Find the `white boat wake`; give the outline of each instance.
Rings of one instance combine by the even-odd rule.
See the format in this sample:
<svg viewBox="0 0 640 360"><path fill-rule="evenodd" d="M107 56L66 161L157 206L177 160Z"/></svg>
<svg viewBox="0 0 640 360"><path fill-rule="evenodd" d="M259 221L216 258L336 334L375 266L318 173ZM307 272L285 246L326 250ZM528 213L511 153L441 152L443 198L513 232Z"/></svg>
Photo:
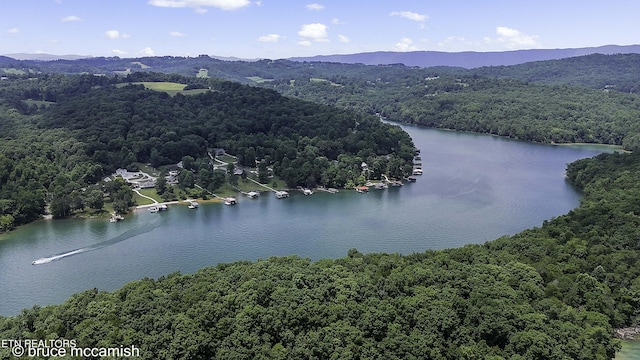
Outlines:
<svg viewBox="0 0 640 360"><path fill-rule="evenodd" d="M56 260L62 259L62 258L78 254L89 250L83 248L75 250L71 251L61 254L48 257L41 258L36 260L32 262L32 265L37 265L49 263Z"/></svg>
<svg viewBox="0 0 640 360"><path fill-rule="evenodd" d="M157 217L152 221L143 225L143 226L132 229L121 234L120 235L105 241L86 247L50 256L37 259L32 262L32 265L38 265L45 264L68 257L87 252L92 251L112 245L136 236L151 231L161 224Z"/></svg>

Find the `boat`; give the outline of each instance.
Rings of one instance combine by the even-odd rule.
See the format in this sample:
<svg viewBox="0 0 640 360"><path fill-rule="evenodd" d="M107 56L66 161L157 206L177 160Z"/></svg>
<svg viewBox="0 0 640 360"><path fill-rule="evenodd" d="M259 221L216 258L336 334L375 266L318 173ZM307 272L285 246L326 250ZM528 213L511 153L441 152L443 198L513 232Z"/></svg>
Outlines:
<svg viewBox="0 0 640 360"><path fill-rule="evenodd" d="M168 209L167 205L163 204L158 204L160 205L157 205L158 210L160 211L164 211L168 210Z"/></svg>
<svg viewBox="0 0 640 360"><path fill-rule="evenodd" d="M413 175L421 175L423 174L423 170L419 168L415 168L417 169L413 169Z"/></svg>
<svg viewBox="0 0 640 360"><path fill-rule="evenodd" d="M355 188L356 191L360 193L368 193L369 189L367 186L359 186Z"/></svg>
<svg viewBox="0 0 640 360"><path fill-rule="evenodd" d="M227 205L235 205L237 204L237 200L235 198L231 197L228 197L224 199L224 204Z"/></svg>
<svg viewBox="0 0 640 360"><path fill-rule="evenodd" d="M276 198L280 199L287 198L289 197L289 193L285 191L276 191L275 194Z"/></svg>
<svg viewBox="0 0 640 360"><path fill-rule="evenodd" d="M373 185L376 189L380 190L383 190L388 188L388 185L382 182L378 182L380 183L376 183Z"/></svg>
<svg viewBox="0 0 640 360"><path fill-rule="evenodd" d="M148 210L149 212L154 213L158 212L159 210L159 208L158 207L154 205L154 206L149 207Z"/></svg>
<svg viewBox="0 0 640 360"><path fill-rule="evenodd" d="M308 189L309 188L304 188L303 190L303 194L306 196L311 195L313 194L312 190Z"/></svg>
<svg viewBox="0 0 640 360"><path fill-rule="evenodd" d="M416 182L417 180L417 178L413 176L410 176L406 179L410 182Z"/></svg>
<svg viewBox="0 0 640 360"><path fill-rule="evenodd" d="M190 209L195 209L199 207L199 205L196 201L192 200L188 202L191 204L187 207Z"/></svg>
<svg viewBox="0 0 640 360"><path fill-rule="evenodd" d="M109 220L110 223L114 223L119 221L124 220L124 217L120 215L113 213Z"/></svg>
<svg viewBox="0 0 640 360"><path fill-rule="evenodd" d="M247 193L247 196L252 199L255 199L260 196L259 192L253 191Z"/></svg>

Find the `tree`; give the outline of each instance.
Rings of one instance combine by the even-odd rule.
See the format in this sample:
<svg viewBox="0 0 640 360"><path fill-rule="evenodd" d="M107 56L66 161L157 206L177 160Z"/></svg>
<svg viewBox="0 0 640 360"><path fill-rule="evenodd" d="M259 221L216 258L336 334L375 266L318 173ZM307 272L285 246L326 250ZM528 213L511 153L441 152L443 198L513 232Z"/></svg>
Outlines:
<svg viewBox="0 0 640 360"><path fill-rule="evenodd" d="M266 161L265 162L264 160L259 162L257 170L258 174L258 182L262 183L264 184L268 182L269 174Z"/></svg>
<svg viewBox="0 0 640 360"><path fill-rule="evenodd" d="M179 183L180 187L184 189L189 188L193 188L195 183L195 178L193 172L189 170L185 170L180 173L179 178Z"/></svg>
<svg viewBox="0 0 640 360"><path fill-rule="evenodd" d="M62 194L58 194L53 196L53 198L50 203L49 208L51 213L54 218L63 218L71 215L72 205L72 199L68 195Z"/></svg>
<svg viewBox="0 0 640 360"><path fill-rule="evenodd" d="M214 192L224 184L226 180L226 176L224 172L216 170L213 174L211 181L207 189L212 192Z"/></svg>
<svg viewBox="0 0 640 360"><path fill-rule="evenodd" d="M194 164L195 159L191 156L187 155L187 156L182 157L182 164L184 169L189 170L193 170Z"/></svg>
<svg viewBox="0 0 640 360"><path fill-rule="evenodd" d="M10 230L14 228L15 221L14 217L10 214L3 214L5 215L0 215L0 232L5 232Z"/></svg>
<svg viewBox="0 0 640 360"><path fill-rule="evenodd" d="M87 196L86 203L90 208L97 210L101 210L104 206L104 193L97 189L93 189L95 190L91 190Z"/></svg>
<svg viewBox="0 0 640 360"><path fill-rule="evenodd" d="M164 194L167 189L167 180L165 176L163 175L162 175L157 178L155 185L156 192L160 195Z"/></svg>

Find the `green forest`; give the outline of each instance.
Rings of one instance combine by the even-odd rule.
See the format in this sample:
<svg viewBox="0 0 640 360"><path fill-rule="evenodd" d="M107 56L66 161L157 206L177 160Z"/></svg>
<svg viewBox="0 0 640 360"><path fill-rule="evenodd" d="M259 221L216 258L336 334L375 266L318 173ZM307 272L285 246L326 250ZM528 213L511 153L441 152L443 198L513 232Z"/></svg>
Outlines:
<svg viewBox="0 0 640 360"><path fill-rule="evenodd" d="M222 264L190 274L173 274L157 279L136 280L113 292L90 290L74 295L62 304L26 309L16 317L0 318L0 338L77 339L78 347L103 347L136 345L143 359L347 358L352 359L386 358L393 359L611 359L620 343L612 336L613 328L637 323L640 292L639 203L640 155L612 154L576 162L568 168L569 180L584 190L582 205L568 214L545 222L542 226L480 245L408 255L388 254L362 254L353 248L344 258L313 261L296 257L279 257L256 261Z"/></svg>
<svg viewBox="0 0 640 360"><path fill-rule="evenodd" d="M211 149L222 148L238 157L238 165L248 168L270 168L289 188L322 186L340 188L362 185L371 177L380 179L382 174L399 179L411 174L414 148L410 137L398 127L381 123L377 117L285 97L274 91L218 80L201 80L179 76L153 73L111 78L89 75L43 74L39 76L26 76L0 82L2 134L0 180L0 232L39 218L48 210L54 217L62 218L84 209L102 209L106 200L120 214L133 204L133 196L128 187L117 181L103 182L104 178L119 168L137 170L141 163L157 167L175 164L186 158L191 160L183 180L192 188L196 183L213 193L224 181L224 170L213 170L209 160ZM193 95L170 95L134 84L142 81L177 81L192 89L201 88L207 90ZM372 171L364 174L361 168L362 161L372 164Z"/></svg>
<svg viewBox="0 0 640 360"><path fill-rule="evenodd" d="M509 66L500 66L469 69L446 67L422 68L405 66L401 64L370 66L354 64L311 62L296 62L287 60L225 61L213 59L205 55L191 58L175 57L152 57L135 59L97 58L72 61L63 60L47 62L9 61L2 65L19 72L70 73L84 71L116 75L126 68L131 75L158 72L195 77L201 69L207 70L208 76L276 90L284 95L365 113L382 115L390 120L453 130L487 133L524 140L546 143L567 143L580 142L619 145L631 150L639 146L640 140L638 125L633 121L640 113L637 97L639 78L640 54L626 54L608 55L595 54L579 57Z"/></svg>
<svg viewBox="0 0 640 360"><path fill-rule="evenodd" d="M141 279L110 293L93 289L72 296L62 304L24 309L20 315L0 319L0 339L76 339L78 347L114 347L136 345L146 359L239 359L256 358L371 359L612 359L620 346L613 329L640 324L640 155L636 153L604 154L567 165L567 181L584 193L579 207L531 229L479 245L413 254L363 254L353 248L343 258L314 261L294 256L221 264L190 274L170 274L158 279ZM409 174L414 151L410 137L397 127L379 122L379 117L442 128L490 133L536 142L585 142L621 145L632 151L640 145L639 100L629 82L638 72L610 69L612 87L577 80L579 73L566 67L604 69L607 63L597 56L497 69L412 68L401 65L375 66L270 61L222 63L206 57L140 59L158 69L164 62L167 73L135 71L127 75L70 74L73 62L2 64L25 70L0 82L0 232L42 217L46 208L60 218L81 207L101 207L106 200L122 210L132 205L131 191L122 181L100 182L117 167L133 168L145 163L160 167L188 158L193 179L209 188L220 184L205 164L210 148L224 148L246 167L270 167L289 186L351 186L366 180L360 168L362 160L374 165L374 177L385 173L399 178ZM192 95L171 95L134 84L146 81L178 82L202 91ZM124 64L115 59L93 59L94 65L80 63L76 71L120 69ZM543 75L545 67L562 69L554 81L541 77L523 77L526 72ZM613 56L619 64L633 64L637 56ZM196 71L206 68L211 78L195 78ZM0 357L8 357L7 349L0 349Z"/></svg>

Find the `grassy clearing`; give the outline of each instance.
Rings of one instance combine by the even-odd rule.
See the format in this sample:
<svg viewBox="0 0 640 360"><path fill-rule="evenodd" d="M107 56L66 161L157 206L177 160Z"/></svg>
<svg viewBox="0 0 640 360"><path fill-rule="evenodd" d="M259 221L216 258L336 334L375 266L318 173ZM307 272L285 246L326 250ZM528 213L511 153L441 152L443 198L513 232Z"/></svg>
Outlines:
<svg viewBox="0 0 640 360"><path fill-rule="evenodd" d="M143 197L134 192L133 195L134 195L133 199L136 205L138 206L145 205L149 205L155 203L149 199Z"/></svg>
<svg viewBox="0 0 640 360"><path fill-rule="evenodd" d="M130 84L137 85L144 85L146 89L162 92L165 92L174 97L178 92L184 95L193 95L203 93L211 90L208 89L199 89L183 90L188 85L172 82L134 82L130 83L120 83L115 86L122 87Z"/></svg>
<svg viewBox="0 0 640 360"><path fill-rule="evenodd" d="M25 104L26 104L29 106L35 105L38 107L44 106L47 107L53 104L55 104L55 102L46 101L36 100L24 100Z"/></svg>
<svg viewBox="0 0 640 360"><path fill-rule="evenodd" d="M202 93L205 93L212 90L206 89L192 89L190 90L180 91L181 94L186 95L194 95Z"/></svg>
<svg viewBox="0 0 640 360"><path fill-rule="evenodd" d="M339 87L343 86L343 85L336 83L333 82L325 79L319 78L310 78L310 82L326 82L332 85L332 86L336 86Z"/></svg>
<svg viewBox="0 0 640 360"><path fill-rule="evenodd" d="M8 74L23 75L27 73L23 70L11 68L3 68L1 69L4 73Z"/></svg>
<svg viewBox="0 0 640 360"><path fill-rule="evenodd" d="M159 202L163 202L164 201L160 195L158 195L155 189L156 188L148 188L146 189L142 189L138 191L141 193L141 194L152 198Z"/></svg>
<svg viewBox="0 0 640 360"><path fill-rule="evenodd" d="M138 65L143 69L147 69L152 67L147 65L146 65L141 62L132 62L132 64Z"/></svg>
<svg viewBox="0 0 640 360"><path fill-rule="evenodd" d="M253 81L257 83L261 83L270 82L274 81L274 79L267 79L257 76L252 76L250 77L245 77L249 80Z"/></svg>
<svg viewBox="0 0 640 360"><path fill-rule="evenodd" d="M215 156L216 160L227 163L233 163L237 162L237 158L227 155L223 155L219 156Z"/></svg>

